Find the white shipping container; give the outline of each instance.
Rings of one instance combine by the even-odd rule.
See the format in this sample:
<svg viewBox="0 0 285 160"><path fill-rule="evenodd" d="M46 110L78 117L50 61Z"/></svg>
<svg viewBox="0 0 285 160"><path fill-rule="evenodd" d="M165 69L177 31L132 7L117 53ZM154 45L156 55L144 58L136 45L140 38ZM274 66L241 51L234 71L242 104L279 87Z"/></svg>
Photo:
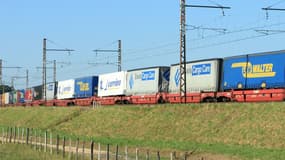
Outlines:
<svg viewBox="0 0 285 160"><path fill-rule="evenodd" d="M120 72L117 72L106 74L99 75L98 88L98 96L112 96L121 95L125 95L126 91L126 72L124 71Z"/></svg>
<svg viewBox="0 0 285 160"><path fill-rule="evenodd" d="M60 81L58 82L57 95L57 99L67 99L74 98L74 84L75 80L73 79L69 79L71 80Z"/></svg>
<svg viewBox="0 0 285 160"><path fill-rule="evenodd" d="M153 94L161 92L166 92L168 91L169 79L169 67L153 67L151 68L147 68L141 69L131 70L127 72L127 95L138 95Z"/></svg>
<svg viewBox="0 0 285 160"><path fill-rule="evenodd" d="M221 60L219 59L213 59L209 60L204 60L200 61L188 62L186 65L186 91L189 93L195 93L205 91L210 92L214 92L219 90L220 76L220 70ZM179 93L180 89L180 69L179 64L175 65L172 65L170 71L170 75L169 92L172 93Z"/></svg>
<svg viewBox="0 0 285 160"><path fill-rule="evenodd" d="M9 104L9 92L5 92L7 93L4 93L5 99L4 104Z"/></svg>
<svg viewBox="0 0 285 160"><path fill-rule="evenodd" d="M56 83L53 82L51 83L46 84L46 96L47 100L53 100L55 96L56 87Z"/></svg>

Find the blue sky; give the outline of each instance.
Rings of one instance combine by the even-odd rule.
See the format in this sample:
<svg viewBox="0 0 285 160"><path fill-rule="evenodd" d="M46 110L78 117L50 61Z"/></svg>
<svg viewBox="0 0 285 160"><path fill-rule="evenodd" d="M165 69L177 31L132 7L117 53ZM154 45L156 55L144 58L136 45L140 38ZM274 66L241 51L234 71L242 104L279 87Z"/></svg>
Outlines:
<svg viewBox="0 0 285 160"><path fill-rule="evenodd" d="M116 62L116 53L101 53L97 55L91 50L98 49L117 49L117 39L122 39L122 55L123 70L155 66L167 66L179 62L179 0L146 0L142 1L120 0L111 0L107 1L91 0L78 1L74 0L52 0L46 1L30 0L22 1L11 0L0 2L0 57L3 61L3 67L18 66L24 69L3 69L3 79L6 84L10 84L11 76L25 76L25 70L29 68L30 78L30 86L41 85L41 69L35 69L42 66L42 38L48 38L47 48L70 48L76 50L70 54L63 52L47 52L48 61L56 60L63 63L58 63L57 79L62 80L117 71L117 66L106 64ZM187 0L187 4L212 5L219 4L231 7L231 11L226 9L224 17L221 10L207 9L187 8L187 24L195 26L201 29L187 30L187 61L193 60L222 57L251 53L279 50L285 49L285 34L281 33L265 36L253 30L285 30L285 12L279 12L275 11L269 12L269 19L266 19L266 13L260 9L275 4L274 8L285 8L285 2L278 0L241 0L237 1L219 0ZM15 79L15 88L25 88L25 79ZM222 28L227 29L225 33L202 29L201 28ZM52 81L52 70L48 70L48 81ZM87 63L101 63L96 65Z"/></svg>

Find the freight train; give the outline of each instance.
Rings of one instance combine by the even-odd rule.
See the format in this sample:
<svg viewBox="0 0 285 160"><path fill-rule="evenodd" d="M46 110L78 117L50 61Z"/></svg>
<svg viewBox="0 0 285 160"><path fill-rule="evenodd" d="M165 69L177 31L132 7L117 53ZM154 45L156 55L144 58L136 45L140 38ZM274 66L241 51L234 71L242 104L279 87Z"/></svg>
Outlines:
<svg viewBox="0 0 285 160"><path fill-rule="evenodd" d="M43 94L41 85L24 90L20 90L2 94L1 97L1 106L14 105L37 106L41 105L52 106L70 106L74 105L83 106L89 106L93 104L107 105L120 104L146 104L169 103L180 103L185 101L185 99L181 99L179 91L180 85L180 73L179 64L174 64L170 66L160 66L130 70L80 78L71 79L47 84L46 89L46 97L43 101ZM208 59L187 62L186 64L186 103L213 102L251 102L274 101L283 101L285 98L285 50L278 51L250 54L222 58Z"/></svg>

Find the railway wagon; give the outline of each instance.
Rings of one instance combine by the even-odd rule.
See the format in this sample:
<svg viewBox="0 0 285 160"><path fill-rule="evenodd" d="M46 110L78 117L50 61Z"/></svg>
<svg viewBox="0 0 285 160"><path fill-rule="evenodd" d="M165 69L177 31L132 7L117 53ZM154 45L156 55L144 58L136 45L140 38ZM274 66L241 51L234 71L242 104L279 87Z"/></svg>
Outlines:
<svg viewBox="0 0 285 160"><path fill-rule="evenodd" d="M5 94L4 92L4 104L7 105L8 105L10 101L9 102L10 98L10 92L6 92Z"/></svg>
<svg viewBox="0 0 285 160"><path fill-rule="evenodd" d="M283 51L272 52L266 53L252 54L232 57L228 57L224 59L223 84L223 90L236 89L249 89L272 88L285 88L285 65L284 61L285 57L285 50Z"/></svg>
<svg viewBox="0 0 285 160"><path fill-rule="evenodd" d="M170 67L162 66L156 66L158 67L153 67L136 69L127 71L127 87L126 94L127 96L131 96L131 103L134 104L151 104L162 103L166 101L166 94L168 91L169 81Z"/></svg>
<svg viewBox="0 0 285 160"><path fill-rule="evenodd" d="M16 91L11 91L9 97L10 95L9 99L10 103L9 101L10 104L15 106L19 105L19 106L24 104L25 100L24 99L24 94L25 90L14 90Z"/></svg>
<svg viewBox="0 0 285 160"><path fill-rule="evenodd" d="M17 104L18 100L17 92L18 92L16 89L15 91L11 91L12 95L11 99L12 97L12 103L10 104Z"/></svg>
<svg viewBox="0 0 285 160"><path fill-rule="evenodd" d="M69 106L74 105L74 101L73 101L75 93L74 87L75 83L75 79L70 79L68 80L58 81L57 92L56 100L54 100L54 105L59 106Z"/></svg>
<svg viewBox="0 0 285 160"><path fill-rule="evenodd" d="M48 100L52 100L56 99L57 89L57 82L49 82L51 83L47 83L46 86L46 99Z"/></svg>
<svg viewBox="0 0 285 160"><path fill-rule="evenodd" d="M8 96L8 101L7 98L7 94L9 96L9 95L8 92L4 92L6 93L2 93L1 96L1 106L5 106L5 105L9 104L9 98Z"/></svg>
<svg viewBox="0 0 285 160"><path fill-rule="evenodd" d="M186 102L192 103L196 103L206 101L215 101L220 97L217 97L217 93L220 88L222 60L223 59L217 58L213 59L208 59L195 61L191 61L186 63L186 90L187 94L186 98ZM168 99L170 103L181 103L180 92L180 71L179 64L175 64L171 65L170 72L169 90Z"/></svg>
<svg viewBox="0 0 285 160"><path fill-rule="evenodd" d="M22 90L18 90L17 93L17 103L22 104L25 102L25 91L23 88Z"/></svg>
<svg viewBox="0 0 285 160"><path fill-rule="evenodd" d="M104 74L99 75L99 82L98 87L99 87L98 91L98 95L99 97L108 96L114 96L125 95L126 93L126 72L124 71L120 71L122 72L116 72L112 73Z"/></svg>
<svg viewBox="0 0 285 160"><path fill-rule="evenodd" d="M98 86L98 97L95 99L93 100L97 103L109 105L115 104L128 103L130 102L130 100L128 96L124 96L126 95L126 76L127 72L123 71L119 72L115 72L106 74L103 74L99 75Z"/></svg>
<svg viewBox="0 0 285 160"><path fill-rule="evenodd" d="M55 106L57 91L57 86L58 82L49 82L51 83L47 83L46 86L46 99L47 101L45 103L46 106ZM44 96L44 93L43 94Z"/></svg>
<svg viewBox="0 0 285 160"><path fill-rule="evenodd" d="M25 91L25 96L24 94L25 100L25 104L26 106L30 106L33 100L33 96L32 89L31 88L27 88Z"/></svg>
<svg viewBox="0 0 285 160"><path fill-rule="evenodd" d="M280 101L284 100L285 76L285 65L284 61L285 57L285 49L280 51L268 52L253 54L229 57L224 58L223 71L222 90L226 91L230 90L234 90L232 97L237 101L246 102L265 101Z"/></svg>
<svg viewBox="0 0 285 160"><path fill-rule="evenodd" d="M75 80L73 79L68 80L58 81L57 95L57 99L70 99L74 98L75 91L74 90L74 86Z"/></svg>
<svg viewBox="0 0 285 160"><path fill-rule="evenodd" d="M98 76L91 76L87 77L77 78L75 80L75 104L81 106L87 106L92 105L94 95L95 96L97 96L98 92Z"/></svg>
<svg viewBox="0 0 285 160"><path fill-rule="evenodd" d="M90 76L88 77L76 78L75 81L75 98L85 98L95 96L97 96L98 88L98 76Z"/></svg>
<svg viewBox="0 0 285 160"><path fill-rule="evenodd" d="M43 101L42 101L44 93L43 95L43 89L42 85L37 85L39 86L35 86L31 88L32 100L32 101L31 105L34 106L38 106L43 105Z"/></svg>
<svg viewBox="0 0 285 160"><path fill-rule="evenodd" d="M39 86L32 87L32 99L35 100L41 100L43 96L43 92L42 87L43 89L42 85L37 85Z"/></svg>

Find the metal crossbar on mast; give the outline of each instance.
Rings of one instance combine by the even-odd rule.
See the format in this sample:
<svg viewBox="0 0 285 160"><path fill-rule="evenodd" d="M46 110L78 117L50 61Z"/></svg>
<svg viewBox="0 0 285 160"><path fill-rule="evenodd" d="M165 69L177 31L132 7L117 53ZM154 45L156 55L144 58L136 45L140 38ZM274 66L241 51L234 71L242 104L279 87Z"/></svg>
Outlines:
<svg viewBox="0 0 285 160"><path fill-rule="evenodd" d="M97 53L100 52L117 52L118 54L118 59L117 62L118 60L117 64L118 68L118 72L120 72L122 67L121 64L122 66L122 58L121 60L122 54L122 49L121 40L118 40L118 49L116 50L106 50L100 49L92 50Z"/></svg>
<svg viewBox="0 0 285 160"><path fill-rule="evenodd" d="M4 84L3 83L3 79L2 81L3 74L2 76L3 72L3 68L8 69L20 69L23 67L17 67L19 66L13 67L5 67L3 66L3 62L1 58L0 60L0 85Z"/></svg>
<svg viewBox="0 0 285 160"><path fill-rule="evenodd" d="M219 9L230 9L230 7L219 6L215 6L201 5L185 5L185 7L199 8L206 8Z"/></svg>
<svg viewBox="0 0 285 160"><path fill-rule="evenodd" d="M262 10L263 10L270 11L268 10L275 11L285 11L285 9L281 8L262 8Z"/></svg>
<svg viewBox="0 0 285 160"><path fill-rule="evenodd" d="M185 98L187 98L186 75L186 7L197 8L204 8L217 9L221 9L222 11L225 9L230 9L230 7L225 7L220 5L216 6L202 5L188 5L186 4L186 0L180 0L180 102L182 103L186 103L187 99ZM224 15L224 12L223 13Z"/></svg>
<svg viewBox="0 0 285 160"><path fill-rule="evenodd" d="M26 79L26 90L28 88L29 80L28 74L28 70L26 70L26 76L12 76L11 79L11 87L14 88L14 80L17 79Z"/></svg>
<svg viewBox="0 0 285 160"><path fill-rule="evenodd" d="M269 15L268 11L285 11L285 9L283 8L277 8L265 7L267 8L263 8L261 9L266 11L266 19L270 18L269 17Z"/></svg>

